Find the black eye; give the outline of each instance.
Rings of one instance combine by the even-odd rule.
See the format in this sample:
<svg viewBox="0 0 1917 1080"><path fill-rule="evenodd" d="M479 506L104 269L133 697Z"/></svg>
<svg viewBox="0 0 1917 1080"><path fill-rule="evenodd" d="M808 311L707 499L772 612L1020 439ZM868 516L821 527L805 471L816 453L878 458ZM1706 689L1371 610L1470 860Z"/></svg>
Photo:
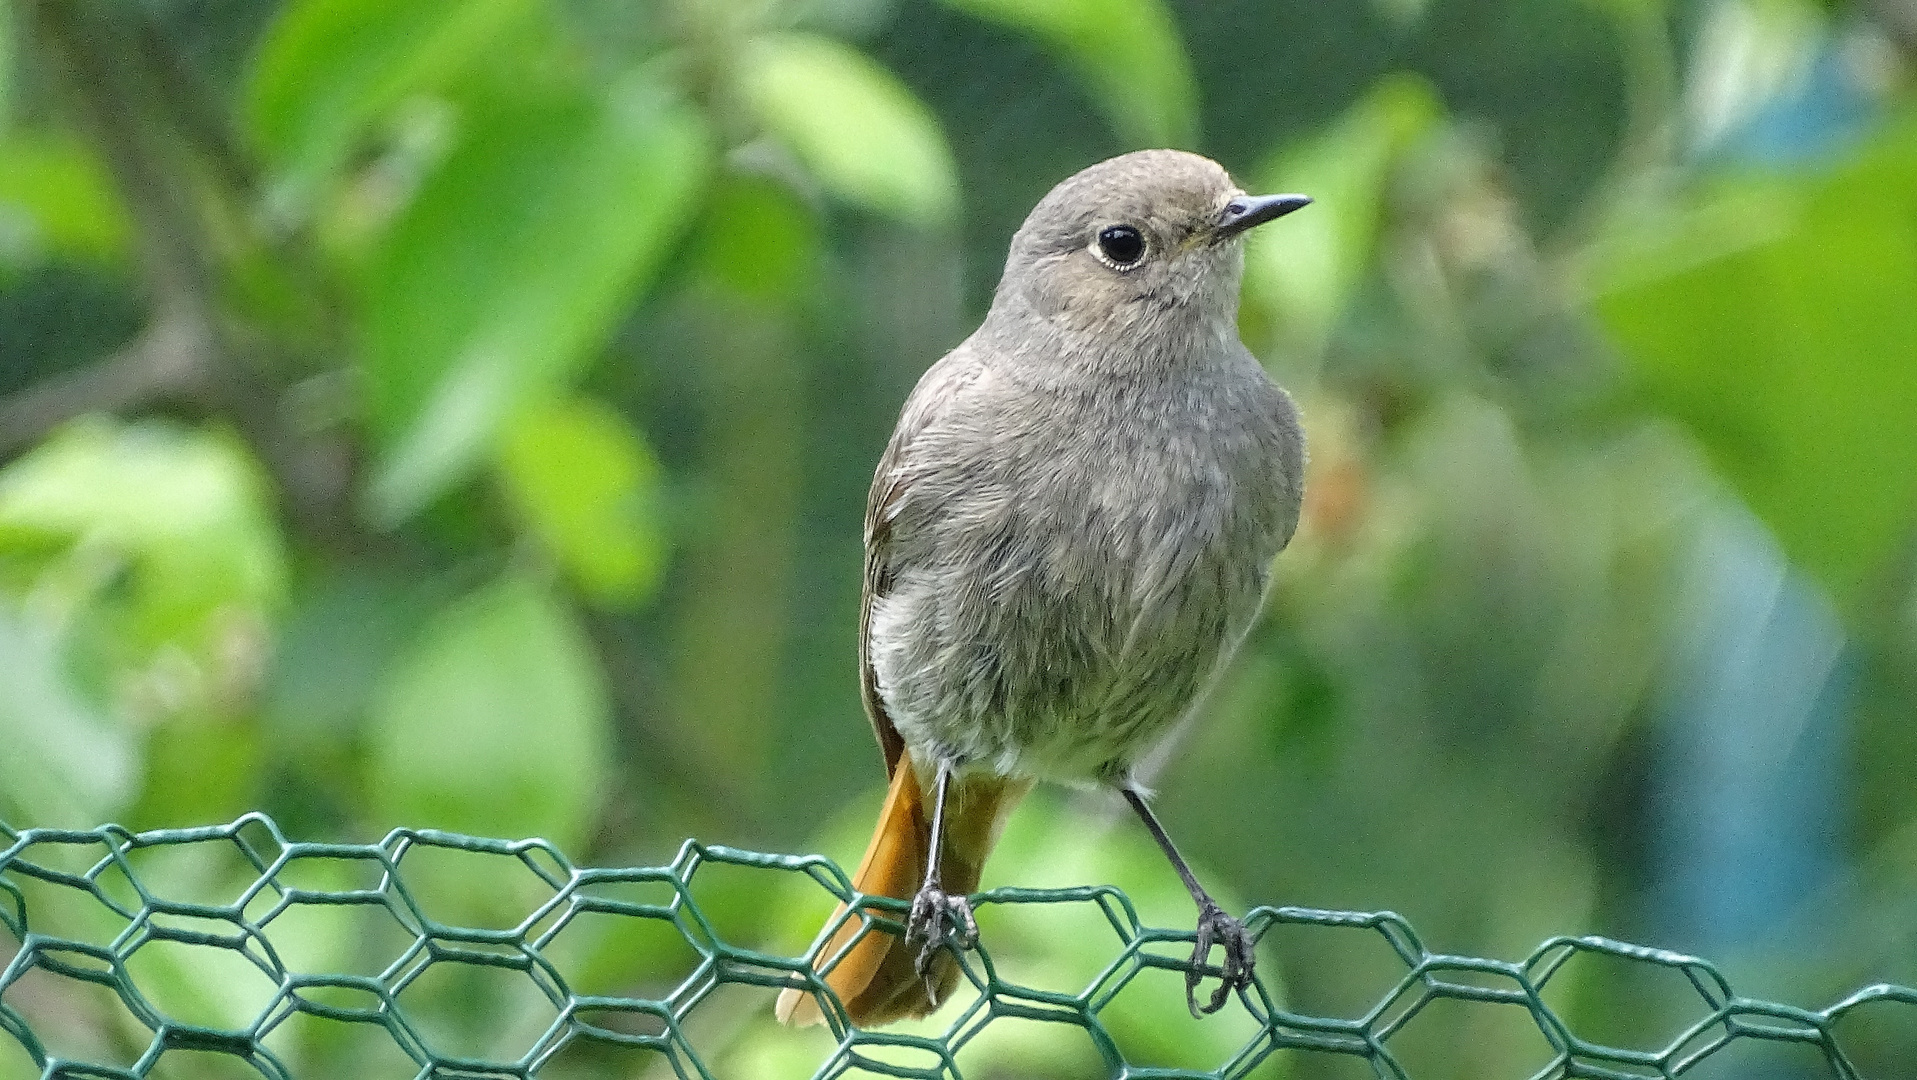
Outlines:
<svg viewBox="0 0 1917 1080"><path fill-rule="evenodd" d="M1145 252L1146 242L1137 228L1127 225L1114 225L1102 229L1097 236L1097 244L1101 253L1119 268L1127 268L1141 260Z"/></svg>

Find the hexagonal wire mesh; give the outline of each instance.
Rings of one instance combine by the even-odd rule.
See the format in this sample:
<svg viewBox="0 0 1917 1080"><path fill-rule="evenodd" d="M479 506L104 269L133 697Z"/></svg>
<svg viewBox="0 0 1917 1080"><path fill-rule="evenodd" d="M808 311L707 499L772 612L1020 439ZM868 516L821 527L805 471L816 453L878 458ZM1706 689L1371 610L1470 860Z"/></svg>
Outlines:
<svg viewBox="0 0 1917 1080"><path fill-rule="evenodd" d="M113 825L82 831L0 828L0 918L14 939L0 983L0 1024L41 1077L145 1078L194 1074L169 1068L173 1058L225 1058L226 1075L294 1076L272 1037L298 1017L384 1033L391 1063L419 1078L540 1077L568 1047L596 1044L649 1052L680 1078L714 1075L687 1032L687 1013L723 985L806 986L823 993L836 1047L814 1076L871 1075L961 1080L957 1053L995 1019L1018 1018L1070 1025L1085 1031L1112 1076L1241 1078L1282 1048L1348 1056L1386 1079L1410 1076L1392 1042L1428 1005L1445 1000L1525 1009L1553 1055L1536 1077L1675 1078L1733 1043L1767 1040L1808 1046L1842 1079L1862 1076L1834 1030L1838 1019L1870 1004L1917 1006L1917 989L1876 984L1817 1011L1736 996L1717 968L1698 958L1592 937L1554 937L1520 963L1431 953L1396 914L1260 907L1247 920L1255 934L1287 926L1375 933L1404 967L1395 985L1361 1016L1338 1018L1288 1012L1261 979L1238 999L1258 1027L1251 1040L1210 1071L1159 1068L1128 1060L1100 1014L1127 984L1147 969L1183 970L1192 932L1143 926L1126 895L1110 886L1055 890L998 889L973 898L978 905L1096 904L1117 936L1118 953L1079 994L1039 990L1002 979L984 942L962 959L978 996L938 1038L849 1028L807 957L769 954L729 942L694 896L694 880L705 866L803 874L853 907L868 932L899 932L903 902L852 895L845 873L824 857L762 854L688 841L667 866L620 869L577 868L543 840L508 841L404 829L368 845L289 842L270 819L254 813L225 826L132 833ZM1697 1016L1658 1047L1635 1049L1582 1038L1545 996L1567 961L1583 953L1668 972L1695 991ZM691 970L668 976L654 998L595 993L559 959L561 935L592 916L663 933ZM444 911L421 898L422 852L490 855L521 868L528 910L510 925L487 929L474 909ZM524 1029L524 1049L508 1061L473 1052L458 1032L432 1027L418 1004L432 981L466 985L490 972L521 992L510 1012ZM71 1029L60 1003L86 987L103 991L126 1039L80 1038L75 1051L55 1053L30 1021ZM314 912L362 915L348 934L365 963L359 971L311 971ZM885 1060L879 1048L911 1048L923 1055L916 1066ZM184 946L189 958L169 964L153 958ZM1163 1008L1183 1010L1183 1000L1167 995Z"/></svg>

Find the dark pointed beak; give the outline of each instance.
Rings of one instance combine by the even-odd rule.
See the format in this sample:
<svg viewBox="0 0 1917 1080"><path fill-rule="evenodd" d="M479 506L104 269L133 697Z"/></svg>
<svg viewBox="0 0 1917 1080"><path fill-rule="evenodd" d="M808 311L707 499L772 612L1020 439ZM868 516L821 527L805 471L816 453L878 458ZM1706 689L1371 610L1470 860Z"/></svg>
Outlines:
<svg viewBox="0 0 1917 1080"><path fill-rule="evenodd" d="M1219 239L1226 239L1243 233L1252 228L1276 219L1310 204L1313 200L1308 196L1297 194L1280 194L1263 196L1241 195L1231 200L1221 213L1218 223Z"/></svg>

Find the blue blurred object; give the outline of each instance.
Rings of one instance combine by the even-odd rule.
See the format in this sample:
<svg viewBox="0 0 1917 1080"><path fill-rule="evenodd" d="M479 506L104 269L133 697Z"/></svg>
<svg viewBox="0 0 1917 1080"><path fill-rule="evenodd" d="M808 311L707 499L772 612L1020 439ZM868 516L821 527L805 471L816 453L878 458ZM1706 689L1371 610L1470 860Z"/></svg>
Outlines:
<svg viewBox="0 0 1917 1080"><path fill-rule="evenodd" d="M1826 39L1801 81L1788 92L1771 99L1743 123L1707 149L1709 155L1734 162L1779 167L1805 166L1836 158L1862 140L1882 115L1879 98L1846 55L1841 40Z"/></svg>
<svg viewBox="0 0 1917 1080"><path fill-rule="evenodd" d="M1840 869L1841 793L1848 789L1842 754L1851 690L1844 635L1824 595L1786 564L1774 540L1742 508L1724 507L1700 528L1686 571L1688 621L1681 627L1654 778L1655 923L1680 948L1704 950L1752 947L1792 915L1799 904Z"/></svg>

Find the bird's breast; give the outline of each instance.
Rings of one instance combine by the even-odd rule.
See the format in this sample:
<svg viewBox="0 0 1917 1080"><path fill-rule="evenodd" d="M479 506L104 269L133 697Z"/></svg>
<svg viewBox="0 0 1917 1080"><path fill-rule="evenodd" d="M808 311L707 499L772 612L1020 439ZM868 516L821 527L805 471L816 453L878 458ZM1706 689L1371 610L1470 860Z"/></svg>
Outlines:
<svg viewBox="0 0 1917 1080"><path fill-rule="evenodd" d="M870 643L880 688L903 736L1005 771L1065 780L1096 779L1128 764L1186 710L1259 609L1268 564L1282 540L1271 536L1274 514L1259 504L1284 497L1247 424L1229 416L1230 398L1208 397L1204 387L1126 389L1102 386L1081 394L1022 398L1022 408L997 415L989 452L959 473L915 478L914 503L899 520L902 559L892 594L875 602Z"/></svg>

